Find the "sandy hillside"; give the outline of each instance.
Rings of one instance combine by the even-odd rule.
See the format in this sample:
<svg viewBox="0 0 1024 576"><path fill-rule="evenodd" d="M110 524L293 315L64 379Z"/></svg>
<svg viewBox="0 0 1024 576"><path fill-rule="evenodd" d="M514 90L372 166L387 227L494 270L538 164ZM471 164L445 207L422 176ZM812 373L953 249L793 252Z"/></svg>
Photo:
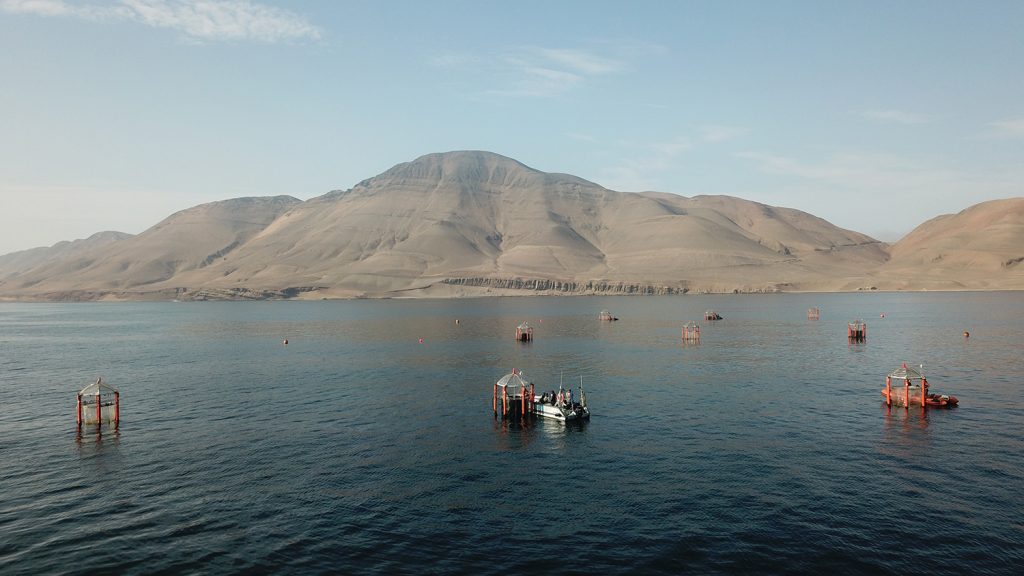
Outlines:
<svg viewBox="0 0 1024 576"><path fill-rule="evenodd" d="M838 263L849 257L879 264L887 258L879 242L861 234L842 230L804 212L770 207L734 198L619 193L573 176L539 172L510 159L481 151L429 155L398 166L349 190L331 193L295 207L228 257L203 270L195 270L174 279L185 284L279 289L282 285L340 287L375 294L420 288L452 279L475 279L536 278L578 283L590 281L666 285L680 288L773 290L791 274L816 278L815 263L829 255ZM778 266L778 275L766 269Z"/></svg>
<svg viewBox="0 0 1024 576"><path fill-rule="evenodd" d="M41 247L16 252L0 256L0 282L11 277L40 266L66 259L98 249L102 249L115 242L133 237L129 234L112 231L105 231L96 233L87 238L70 241L63 241L49 247Z"/></svg>
<svg viewBox="0 0 1024 576"><path fill-rule="evenodd" d="M645 293L889 289L945 289L1017 287L1019 275L1023 199L982 204L960 214L927 222L893 247L804 212L725 196L684 197L665 193L620 193L571 175L540 172L507 157L487 152L466 151L427 155L398 165L347 190L335 191L304 202L288 197L238 199L198 206L172 216L143 233L21 271L0 285L0 297L73 298L140 298L173 295L202 298L441 296L532 293Z"/></svg>
<svg viewBox="0 0 1024 576"><path fill-rule="evenodd" d="M922 224L890 248L891 259L877 274L879 287L890 289L1024 289L1024 197L979 203L956 214L937 217Z"/></svg>
<svg viewBox="0 0 1024 576"><path fill-rule="evenodd" d="M204 267L236 248L276 219L291 206L300 202L295 198L280 196L267 198L241 198L201 205L176 213L138 235L70 254L64 258L44 263L7 280L3 288L5 292L20 294L57 293L75 291L92 291L147 290L185 271Z"/></svg>

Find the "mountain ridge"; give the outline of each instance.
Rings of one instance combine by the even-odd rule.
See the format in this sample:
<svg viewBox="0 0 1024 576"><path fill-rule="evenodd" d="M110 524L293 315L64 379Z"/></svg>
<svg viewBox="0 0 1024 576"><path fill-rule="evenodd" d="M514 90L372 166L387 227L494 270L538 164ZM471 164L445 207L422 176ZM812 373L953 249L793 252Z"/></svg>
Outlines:
<svg viewBox="0 0 1024 576"><path fill-rule="evenodd" d="M920 278L920 289L1024 289L1024 254L1012 243L1024 237L1024 217L998 218L992 212L1016 214L1017 198L992 207L982 203L949 218L923 224L893 246L797 209L773 206L730 196L705 195L686 197L664 192L620 193L573 175L541 172L511 158L480 150L429 154L397 165L346 190L335 190L305 201L288 196L235 199L200 205L174 214L139 235L121 238L11 273L3 264L16 259L0 256L0 299L136 299L173 297L240 298L426 297L534 293L645 293L817 291L917 288L907 278ZM942 233L928 232L934 226L957 227L961 244L978 253L966 260L950 245L942 257L952 266L938 266L927 246L944 246ZM1000 269L989 260L1008 263Z"/></svg>

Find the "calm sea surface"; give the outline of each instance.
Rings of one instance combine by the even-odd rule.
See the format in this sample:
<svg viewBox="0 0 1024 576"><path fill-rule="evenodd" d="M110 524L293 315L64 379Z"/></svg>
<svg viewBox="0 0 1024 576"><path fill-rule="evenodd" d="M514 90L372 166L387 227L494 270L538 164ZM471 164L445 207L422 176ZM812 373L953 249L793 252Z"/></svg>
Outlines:
<svg viewBox="0 0 1024 576"><path fill-rule="evenodd" d="M0 304L0 573L520 573L816 573L1021 574L1024 561L1024 292L775 295L234 303ZM516 367L545 391L583 379L593 417L581 426L542 421L503 423L491 414L492 382ZM902 364L923 365L934 392L958 395L961 405L953 410L886 409L880 395L886 373ZM75 393L99 375L121 391L123 421L118 431L88 427L76 434ZM845 325L858 317L869 324L866 343L848 344ZM701 321L702 342L683 345L679 329L686 320ZM534 344L514 342L515 326L526 319L536 328ZM715 324L701 320L708 307L726 317ZM821 307L821 321L805 320L810 306ZM602 307L622 320L598 323Z"/></svg>

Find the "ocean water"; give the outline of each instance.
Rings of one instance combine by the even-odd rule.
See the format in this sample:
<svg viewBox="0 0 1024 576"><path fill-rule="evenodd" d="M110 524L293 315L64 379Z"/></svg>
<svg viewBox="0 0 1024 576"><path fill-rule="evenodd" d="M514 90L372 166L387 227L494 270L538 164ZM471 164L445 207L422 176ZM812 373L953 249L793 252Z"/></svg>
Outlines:
<svg viewBox="0 0 1024 576"><path fill-rule="evenodd" d="M417 301L0 304L0 574L151 573L562 573L566 574L823 573L1019 574L1024 566L1024 293L887 293L649 297L511 298ZM496 421L491 409L491 385L515 366L543 391L583 381L593 416L586 424ZM956 409L886 409L880 395L886 373L904 363L923 366L934 391L959 397ZM98 376L121 391L122 423L118 429L75 426L75 393ZM846 323L861 317L868 323L866 342L847 342ZM703 325L700 344L681 342L680 327L688 319ZM535 343L514 342L515 326L526 319L535 327ZM595 320L603 307L622 319L611 324ZM719 310L723 321L702 321L707 308ZM810 306L821 307L821 320L805 319Z"/></svg>

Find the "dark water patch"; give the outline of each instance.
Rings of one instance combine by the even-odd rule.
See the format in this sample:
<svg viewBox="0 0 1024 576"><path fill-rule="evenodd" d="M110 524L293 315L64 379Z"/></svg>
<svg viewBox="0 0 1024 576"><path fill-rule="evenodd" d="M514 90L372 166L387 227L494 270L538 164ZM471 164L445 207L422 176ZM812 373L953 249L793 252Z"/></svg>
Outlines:
<svg viewBox="0 0 1024 576"><path fill-rule="evenodd" d="M283 573L822 573L1014 574L1023 567L1024 410L1018 400L1024 370L1016 342L1024 322L1024 300L1017 294L926 294L707 296L632 299L548 298L441 301L29 305L0 303L0 387L9 391L0 414L0 573ZM584 382L594 415L589 423L568 426L549 421L501 422L491 414L492 382L516 366L545 391ZM879 393L886 373L903 362L924 364L933 389L962 399L955 410L886 409ZM74 426L74 393L99 375L122 391L122 422L119 429ZM726 319L704 327L699 345L682 345L679 326L717 308ZM869 323L868 341L852 345L845 338L846 322L859 316ZM525 319L535 327L536 341L526 347L512 340L516 325ZM620 322L599 323L596 312L611 308ZM805 320L810 306L821 306L822 321Z"/></svg>

